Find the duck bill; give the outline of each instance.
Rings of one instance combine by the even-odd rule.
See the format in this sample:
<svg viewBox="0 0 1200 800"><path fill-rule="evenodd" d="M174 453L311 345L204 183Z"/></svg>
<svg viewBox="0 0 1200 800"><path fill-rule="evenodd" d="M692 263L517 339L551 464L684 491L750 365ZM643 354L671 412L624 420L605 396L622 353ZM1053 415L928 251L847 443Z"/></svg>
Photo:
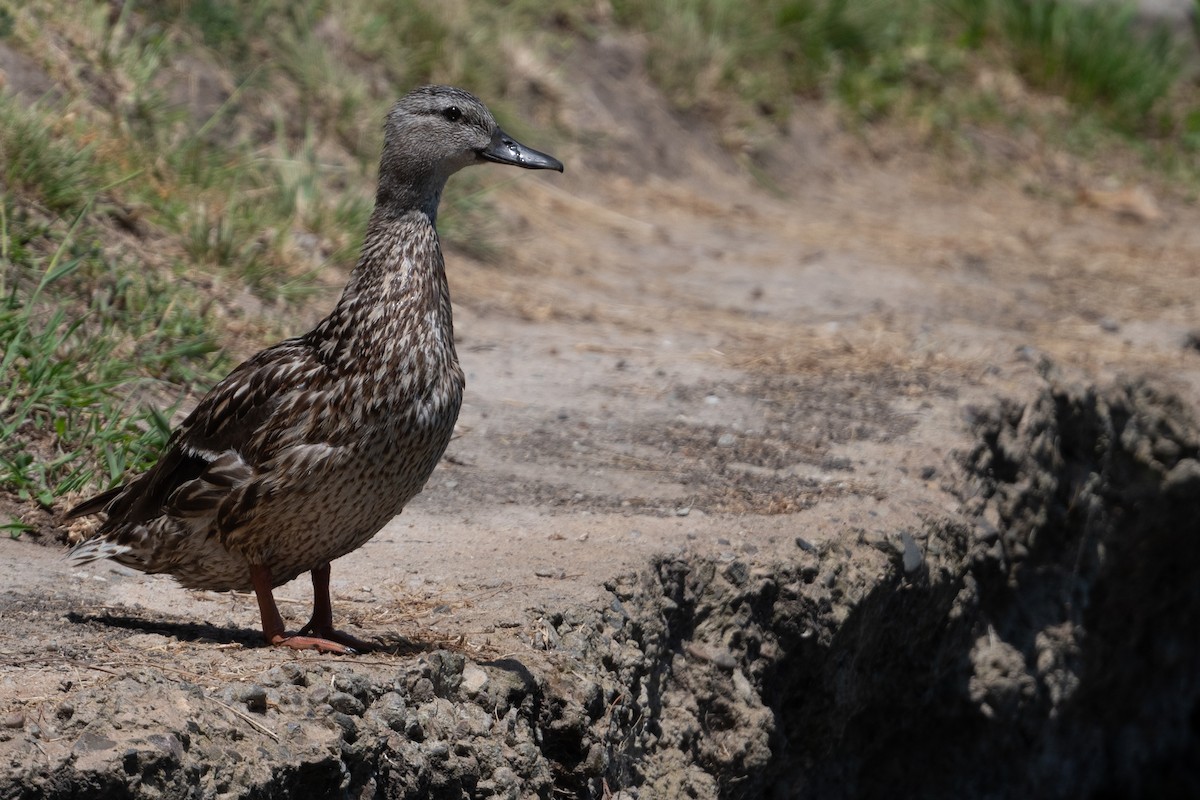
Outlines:
<svg viewBox="0 0 1200 800"><path fill-rule="evenodd" d="M549 169L563 172L563 164L551 156L523 145L497 127L488 146L478 153L483 159L498 163L512 165L528 169Z"/></svg>

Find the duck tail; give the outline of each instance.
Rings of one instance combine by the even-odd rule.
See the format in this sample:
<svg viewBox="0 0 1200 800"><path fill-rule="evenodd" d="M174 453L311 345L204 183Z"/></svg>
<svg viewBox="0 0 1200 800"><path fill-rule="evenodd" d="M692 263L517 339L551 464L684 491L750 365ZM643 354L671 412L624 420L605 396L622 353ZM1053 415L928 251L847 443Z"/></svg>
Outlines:
<svg viewBox="0 0 1200 800"><path fill-rule="evenodd" d="M76 505L66 512L64 518L69 519L99 513L105 509L114 498L124 490L125 486L121 485L104 492Z"/></svg>
<svg viewBox="0 0 1200 800"><path fill-rule="evenodd" d="M70 562L80 565L107 558L115 558L130 552L132 548L127 545L118 544L102 536L98 536L80 543L70 550L66 557Z"/></svg>

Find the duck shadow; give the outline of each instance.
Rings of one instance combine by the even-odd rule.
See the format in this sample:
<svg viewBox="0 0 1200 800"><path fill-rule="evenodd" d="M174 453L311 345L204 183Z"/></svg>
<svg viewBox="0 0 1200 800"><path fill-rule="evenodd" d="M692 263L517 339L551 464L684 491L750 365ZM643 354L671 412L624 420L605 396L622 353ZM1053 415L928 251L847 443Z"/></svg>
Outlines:
<svg viewBox="0 0 1200 800"><path fill-rule="evenodd" d="M190 621L171 621L156 617L151 619L113 613L85 613L72 611L66 614L66 619L73 624L86 625L95 625L135 632L157 634L185 642L222 645L237 644L249 649L269 647L258 629L229 627ZM385 633L371 637L372 649L361 655L380 655L411 656L440 649L436 643L424 642L403 637L397 634Z"/></svg>
<svg viewBox="0 0 1200 800"><path fill-rule="evenodd" d="M158 634L186 642L222 644L239 644L246 647L265 646L261 633L253 629L225 627L196 622L175 622L160 618L148 619L113 613L93 613L67 612L66 619L73 624L94 625L142 633Z"/></svg>

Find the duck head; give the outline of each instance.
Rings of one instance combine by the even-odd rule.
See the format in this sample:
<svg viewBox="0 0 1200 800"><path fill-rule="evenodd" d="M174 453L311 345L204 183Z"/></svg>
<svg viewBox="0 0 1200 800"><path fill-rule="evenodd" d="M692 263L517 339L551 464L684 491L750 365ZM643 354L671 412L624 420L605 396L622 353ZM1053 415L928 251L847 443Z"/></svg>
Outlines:
<svg viewBox="0 0 1200 800"><path fill-rule="evenodd" d="M469 92L449 86L425 86L414 90L399 100L387 115L379 176L378 206L396 212L418 207L434 219L442 190L449 177L466 166L487 162L511 165L527 169L549 169L563 172L563 164L555 158L519 143L500 128L486 106Z"/></svg>

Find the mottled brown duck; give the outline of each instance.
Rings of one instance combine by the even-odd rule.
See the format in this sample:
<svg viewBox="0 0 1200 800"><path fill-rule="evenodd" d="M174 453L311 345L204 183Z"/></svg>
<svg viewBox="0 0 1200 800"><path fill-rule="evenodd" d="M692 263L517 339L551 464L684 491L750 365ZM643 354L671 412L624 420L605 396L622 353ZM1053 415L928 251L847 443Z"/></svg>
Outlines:
<svg viewBox="0 0 1200 800"><path fill-rule="evenodd" d="M450 86L419 87L400 100L387 115L376 202L359 259L334 310L311 331L268 348L237 367L208 393L172 435L157 465L125 484L75 506L67 516L103 513L106 518L94 536L70 552L76 562L108 558L145 573L169 573L188 588L255 591L265 637L270 644L340 653L363 651L369 645L334 629L329 591L330 562L366 543L420 491L447 447L461 406L464 378L454 347L451 302L435 222L441 194L450 175L465 167L486 162L563 171L560 161L518 143L500 129L488 109L471 94ZM287 633L271 590L305 572L311 572L315 599L312 618L296 635Z"/></svg>

